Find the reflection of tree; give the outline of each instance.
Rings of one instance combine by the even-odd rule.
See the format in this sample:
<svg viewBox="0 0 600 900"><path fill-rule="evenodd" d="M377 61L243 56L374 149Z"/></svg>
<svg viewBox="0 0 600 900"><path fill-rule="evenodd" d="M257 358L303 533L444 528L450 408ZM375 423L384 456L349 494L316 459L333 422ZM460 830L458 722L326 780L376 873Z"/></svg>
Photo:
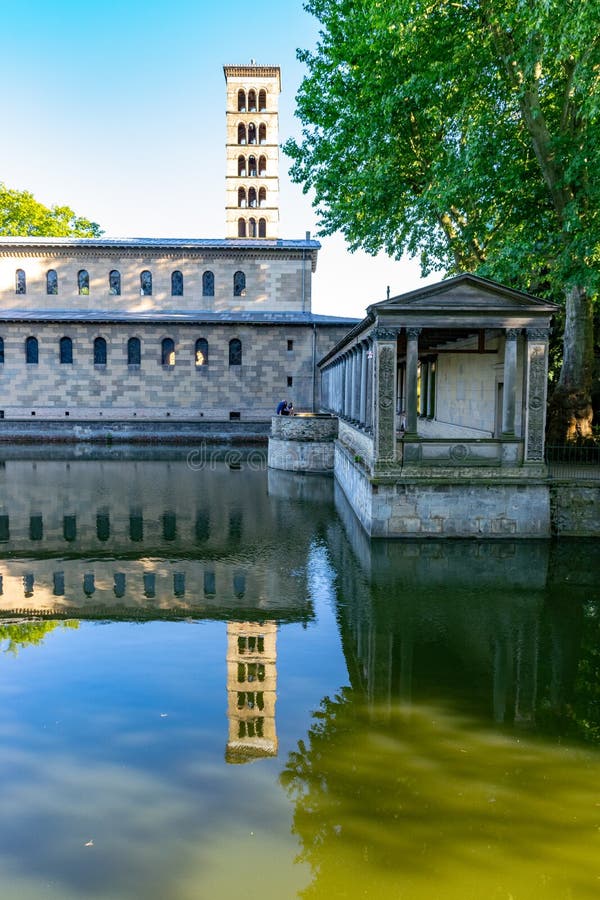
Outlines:
<svg viewBox="0 0 600 900"><path fill-rule="evenodd" d="M363 897L430 897L438 879L444 878L446 897L491 896L498 892L533 895L542 873L549 891L556 896L568 895L569 879L576 872L581 886L596 883L595 830L598 822L589 790L600 774L600 758L586 751L496 732L433 707L368 708L359 692L345 687L333 699L324 698L306 737L290 755L280 780L295 803L293 829L303 847L298 861L310 864L314 879L301 895L306 900Z"/></svg>
<svg viewBox="0 0 600 900"><path fill-rule="evenodd" d="M76 629L80 626L78 620L68 620L64 621L33 621L5 624L0 624L0 648L5 653L17 654L19 650L25 647L41 644L48 634L58 628L65 628Z"/></svg>
<svg viewBox="0 0 600 900"><path fill-rule="evenodd" d="M541 720L561 733L571 735L600 746L600 605L594 601L577 605L578 618L576 634L570 645L563 639L574 616L573 609L560 611L564 614L554 622L552 654L553 671L549 681L548 695L544 700L540 715ZM565 679L566 691L556 691L557 656L562 661L556 650L559 643L564 658L563 667L569 670Z"/></svg>

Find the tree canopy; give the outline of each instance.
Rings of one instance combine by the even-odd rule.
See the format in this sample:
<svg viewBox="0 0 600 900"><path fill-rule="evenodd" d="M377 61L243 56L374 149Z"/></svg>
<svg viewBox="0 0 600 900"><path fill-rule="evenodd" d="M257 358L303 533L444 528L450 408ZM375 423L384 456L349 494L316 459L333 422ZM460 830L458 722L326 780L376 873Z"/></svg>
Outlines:
<svg viewBox="0 0 600 900"><path fill-rule="evenodd" d="M78 216L67 206L57 206L47 207L37 201L30 191L11 189L0 182L0 235L10 236L87 237L99 237L103 233L99 225L86 218Z"/></svg>
<svg viewBox="0 0 600 900"><path fill-rule="evenodd" d="M306 7L322 24L316 51L298 51L308 70L297 98L297 113L303 124L302 141L288 141L284 148L293 160L292 178L314 192L322 235L342 231L351 249L382 250L397 258L406 253L420 256L423 273L439 270L452 274L469 270L565 304L563 365L555 396L555 428L570 438L590 434L593 351L593 303L600 290L600 162L600 49L598 0L428 0L309 0Z"/></svg>

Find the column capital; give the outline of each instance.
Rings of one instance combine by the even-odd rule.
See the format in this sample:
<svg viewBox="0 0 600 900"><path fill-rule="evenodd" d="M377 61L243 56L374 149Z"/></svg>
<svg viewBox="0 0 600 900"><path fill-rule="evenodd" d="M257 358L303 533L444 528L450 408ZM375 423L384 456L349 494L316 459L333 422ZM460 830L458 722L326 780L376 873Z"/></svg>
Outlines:
<svg viewBox="0 0 600 900"><path fill-rule="evenodd" d="M393 341L397 340L398 334L398 329L389 327L380 327L371 331L370 335L374 340L381 341Z"/></svg>
<svg viewBox="0 0 600 900"><path fill-rule="evenodd" d="M422 327L410 327L406 329L406 333L407 339L411 339L413 340L418 338L422 331Z"/></svg>
<svg viewBox="0 0 600 900"><path fill-rule="evenodd" d="M542 328L536 327L534 328L526 328L527 341L547 341L549 338L549 328Z"/></svg>
<svg viewBox="0 0 600 900"><path fill-rule="evenodd" d="M506 328L505 331L505 336L506 340L516 340L522 329L510 328Z"/></svg>

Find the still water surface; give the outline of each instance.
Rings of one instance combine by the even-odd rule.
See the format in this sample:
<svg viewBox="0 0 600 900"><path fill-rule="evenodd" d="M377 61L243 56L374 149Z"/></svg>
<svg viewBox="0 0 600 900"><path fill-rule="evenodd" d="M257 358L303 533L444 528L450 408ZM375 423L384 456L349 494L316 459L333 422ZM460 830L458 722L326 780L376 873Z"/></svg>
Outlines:
<svg viewBox="0 0 600 900"><path fill-rule="evenodd" d="M93 450L58 451L53 458L3 448L0 461L0 767L0 894L3 900L131 900L398 898L592 898L600 893L600 566L597 542L375 542L366 539L330 480L265 471L260 454L187 460L185 451Z"/></svg>

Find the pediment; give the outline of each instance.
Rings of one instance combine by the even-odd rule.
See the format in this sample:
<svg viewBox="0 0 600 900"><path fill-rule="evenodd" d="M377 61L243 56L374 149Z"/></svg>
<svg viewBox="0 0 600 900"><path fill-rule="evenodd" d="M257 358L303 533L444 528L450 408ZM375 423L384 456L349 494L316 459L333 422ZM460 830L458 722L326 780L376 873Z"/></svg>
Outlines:
<svg viewBox="0 0 600 900"><path fill-rule="evenodd" d="M558 308L555 304L505 286L493 281L469 274L465 274L397 296L370 306L369 311L378 315L405 312L438 312L442 311L455 312L466 311L483 313L487 310L498 312L538 312L552 313Z"/></svg>

